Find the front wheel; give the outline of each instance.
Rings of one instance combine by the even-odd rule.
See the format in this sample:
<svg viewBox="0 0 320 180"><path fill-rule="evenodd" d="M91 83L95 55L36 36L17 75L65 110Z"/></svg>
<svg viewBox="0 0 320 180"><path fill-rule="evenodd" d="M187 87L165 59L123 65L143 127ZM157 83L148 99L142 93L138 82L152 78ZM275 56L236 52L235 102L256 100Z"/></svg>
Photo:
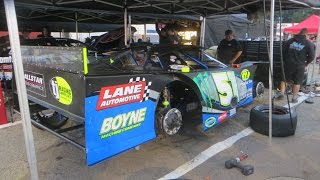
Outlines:
<svg viewBox="0 0 320 180"><path fill-rule="evenodd" d="M162 108L158 110L156 115L158 124L158 128L160 131L160 132L171 136L177 134L181 128L182 126L182 115L179 109L175 108Z"/></svg>

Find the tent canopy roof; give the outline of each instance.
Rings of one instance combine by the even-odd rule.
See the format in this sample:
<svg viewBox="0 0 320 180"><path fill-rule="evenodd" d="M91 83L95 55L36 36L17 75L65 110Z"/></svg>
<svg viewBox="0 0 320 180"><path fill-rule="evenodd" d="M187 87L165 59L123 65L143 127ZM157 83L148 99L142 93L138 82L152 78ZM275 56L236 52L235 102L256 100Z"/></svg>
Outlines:
<svg viewBox="0 0 320 180"><path fill-rule="evenodd" d="M307 28L309 32L309 34L317 34L320 22L320 16L318 16L313 14L298 24L294 26L290 27L284 29L284 32L288 33L292 33L295 34L299 33L302 28Z"/></svg>
<svg viewBox="0 0 320 180"><path fill-rule="evenodd" d="M132 17L132 23L138 24L147 23L153 23L159 19L177 19L200 20L200 16L204 17L222 14L254 13L263 9L263 0L15 0L18 22L26 22L25 25L29 22L57 22L65 22L74 23L76 19L80 23L111 24L123 24L123 18L124 8L127 7L129 13ZM282 0L282 9L293 9L313 7L320 7L320 3L319 0ZM0 11L3 15L0 18L0 29L6 29L6 22L4 14L4 10L2 2L0 4ZM270 8L270 0L265 0L268 11ZM276 10L279 9L279 3L276 3Z"/></svg>

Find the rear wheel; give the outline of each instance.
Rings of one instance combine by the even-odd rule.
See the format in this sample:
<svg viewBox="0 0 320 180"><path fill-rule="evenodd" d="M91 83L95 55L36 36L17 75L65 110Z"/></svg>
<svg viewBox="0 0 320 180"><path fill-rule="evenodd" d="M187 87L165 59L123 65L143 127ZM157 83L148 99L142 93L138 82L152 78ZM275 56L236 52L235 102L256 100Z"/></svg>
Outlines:
<svg viewBox="0 0 320 180"><path fill-rule="evenodd" d="M33 113L33 119L38 122L42 124L51 128L56 129L61 127L67 123L68 117L65 116L55 111L50 109L45 109L47 110L43 110L36 113ZM37 125L36 127L38 127Z"/></svg>

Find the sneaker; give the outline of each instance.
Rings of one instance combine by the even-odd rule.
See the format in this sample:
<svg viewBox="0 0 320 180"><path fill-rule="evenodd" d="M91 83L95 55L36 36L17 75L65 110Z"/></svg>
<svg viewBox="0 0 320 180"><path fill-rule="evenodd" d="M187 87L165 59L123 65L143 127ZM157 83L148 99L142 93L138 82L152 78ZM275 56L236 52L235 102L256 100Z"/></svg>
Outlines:
<svg viewBox="0 0 320 180"><path fill-rule="evenodd" d="M292 101L290 102L294 103L298 103L298 99L296 98L292 98Z"/></svg>
<svg viewBox="0 0 320 180"><path fill-rule="evenodd" d="M283 94L278 94L280 95L277 95L276 99L279 100L283 100L285 98Z"/></svg>

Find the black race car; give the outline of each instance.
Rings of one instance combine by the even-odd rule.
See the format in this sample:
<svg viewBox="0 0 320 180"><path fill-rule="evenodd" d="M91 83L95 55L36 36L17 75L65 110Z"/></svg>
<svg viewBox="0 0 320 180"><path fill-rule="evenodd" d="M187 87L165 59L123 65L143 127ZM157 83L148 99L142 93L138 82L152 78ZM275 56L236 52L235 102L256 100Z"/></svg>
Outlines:
<svg viewBox="0 0 320 180"><path fill-rule="evenodd" d="M252 102L254 97L263 93L263 84L256 78L255 73L258 63L254 62L244 62L235 67L229 67L205 53L199 47L193 46L139 46L113 51L106 52L99 56L88 55L86 48L27 46L22 47L22 53L29 101L30 100L52 111L44 110L38 113L44 120L46 116L55 117L46 122L53 125L54 121L63 122L68 117L85 125L85 146L87 157L87 163L90 165L155 138L159 134L172 135L176 134L187 120L186 116L194 116L193 121L202 124L203 131L220 124L236 114L237 108Z"/></svg>

